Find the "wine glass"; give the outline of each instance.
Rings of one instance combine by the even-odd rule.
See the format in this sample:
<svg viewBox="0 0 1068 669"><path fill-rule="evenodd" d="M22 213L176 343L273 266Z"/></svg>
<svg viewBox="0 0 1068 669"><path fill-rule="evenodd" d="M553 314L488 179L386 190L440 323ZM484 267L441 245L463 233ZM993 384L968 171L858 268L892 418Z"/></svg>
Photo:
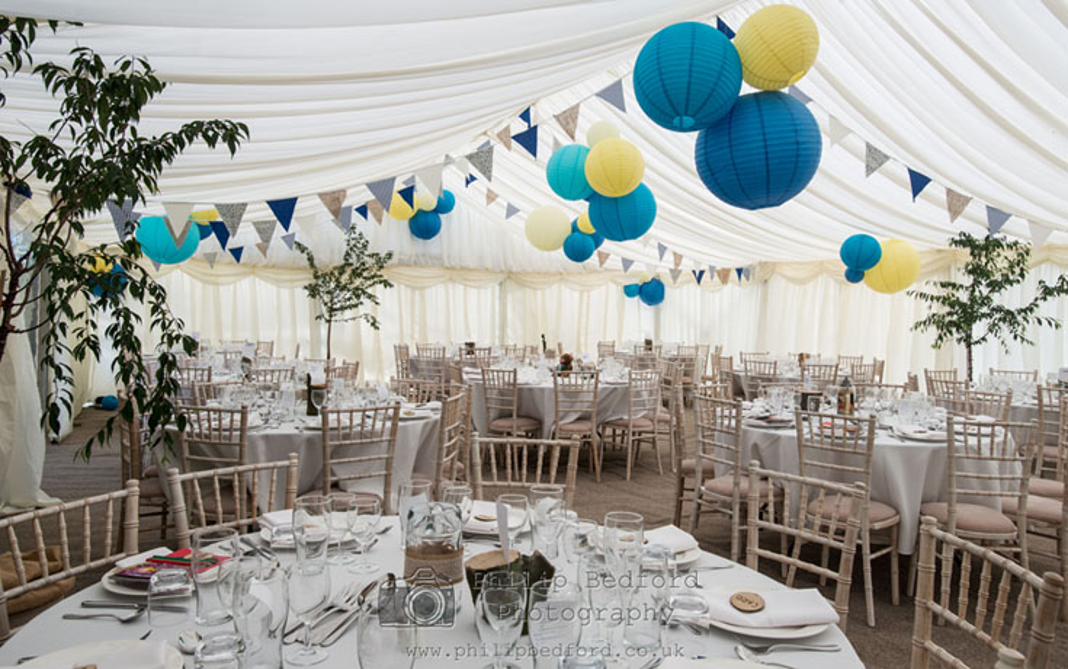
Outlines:
<svg viewBox="0 0 1068 669"><path fill-rule="evenodd" d="M575 565L575 582L581 584L581 578L586 566L585 561L591 556L595 554L597 549L593 542L593 538L597 534L599 527L595 520L580 518L575 518L568 521L563 531L563 543L567 560Z"/></svg>
<svg viewBox="0 0 1068 669"><path fill-rule="evenodd" d="M402 543L407 534L407 523L409 512L414 506L424 505L432 499L432 482L425 479L413 479L401 484L398 496L399 515Z"/></svg>
<svg viewBox="0 0 1068 669"><path fill-rule="evenodd" d="M573 655L572 650L579 640L581 628L581 609L583 604L581 589L576 583L559 583L551 579L543 579L532 585L529 594L530 604L528 626L531 641L536 651L535 660L535 669L554 669L570 666L561 658Z"/></svg>
<svg viewBox="0 0 1068 669"><path fill-rule="evenodd" d="M298 666L308 666L324 661L328 654L323 648L316 648L311 645L311 629L316 613L328 603L330 595L330 576L329 569L325 560L298 561L289 567L288 576L288 591L290 608L304 625L303 645L289 651L286 655L286 663Z"/></svg>
<svg viewBox="0 0 1068 669"><path fill-rule="evenodd" d="M330 506L328 496L316 493L295 498L292 524L298 561L326 561L330 534L328 517Z"/></svg>
<svg viewBox="0 0 1068 669"><path fill-rule="evenodd" d="M470 520L473 513L473 490L469 485L453 483L443 487L441 494L441 501L446 503L455 504L459 508L461 519L461 527L465 527ZM464 550L466 556L467 550L465 545Z"/></svg>
<svg viewBox="0 0 1068 669"><path fill-rule="evenodd" d="M326 401L327 392L325 388L319 387L314 387L310 389L310 400L318 415Z"/></svg>
<svg viewBox="0 0 1068 669"><path fill-rule="evenodd" d="M509 537L509 543L511 550L517 550L517 540L520 534L526 530L529 517L529 501L527 495L508 493L499 495L496 500L500 504L504 504L508 510L508 522L507 533Z"/></svg>
<svg viewBox="0 0 1068 669"><path fill-rule="evenodd" d="M242 562L233 575L233 608L235 627L244 644L244 669L276 669L282 666L282 642L289 609L287 572L276 562Z"/></svg>
<svg viewBox="0 0 1068 669"><path fill-rule="evenodd" d="M196 598L197 602L196 623L203 626L214 626L230 622L232 618L229 600L223 597L228 576L235 563L235 558L240 555L237 529L225 527L209 527L195 530L192 535L191 569L196 587Z"/></svg>
<svg viewBox="0 0 1068 669"><path fill-rule="evenodd" d="M359 559L348 568L351 573L362 574L369 574L378 571L378 566L369 562L367 555L374 540L381 517L381 503L377 498L367 497L358 497L349 508L348 515L349 531L353 536L359 551Z"/></svg>
<svg viewBox="0 0 1068 669"><path fill-rule="evenodd" d="M147 613L150 627L162 631L169 628L189 626L194 622L195 600L195 585L190 572L184 569L164 569L154 573L150 579L147 594Z"/></svg>
<svg viewBox="0 0 1068 669"><path fill-rule="evenodd" d="M476 625L480 638L484 643L493 647L494 662L485 669L518 669L518 666L506 660L505 656L518 639L522 630L526 603L526 584L524 575L506 570L488 573L483 579L476 609Z"/></svg>
<svg viewBox="0 0 1068 669"><path fill-rule="evenodd" d="M636 575L644 540L644 519L641 514L624 511L613 511L606 513L604 521L604 535L603 539L606 564L615 577L620 578L627 574Z"/></svg>
<svg viewBox="0 0 1068 669"><path fill-rule="evenodd" d="M357 496L349 492L333 492L328 495L328 523L332 538L336 539L337 551L328 559L331 565L349 565L355 560L354 556L344 551L343 543L348 537L350 530L350 517L353 509L356 504Z"/></svg>
<svg viewBox="0 0 1068 669"><path fill-rule="evenodd" d="M563 499L565 486L552 484L540 484L532 487L530 492L533 509L533 527L535 547L542 547L546 550L546 554L550 559L556 557L561 527L562 513L566 511L566 506Z"/></svg>

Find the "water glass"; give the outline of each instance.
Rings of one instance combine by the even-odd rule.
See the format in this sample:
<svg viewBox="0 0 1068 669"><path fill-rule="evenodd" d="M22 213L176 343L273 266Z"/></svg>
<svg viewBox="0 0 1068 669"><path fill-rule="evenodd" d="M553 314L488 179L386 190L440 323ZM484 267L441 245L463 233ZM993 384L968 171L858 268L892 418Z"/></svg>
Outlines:
<svg viewBox="0 0 1068 669"><path fill-rule="evenodd" d="M287 582L288 586L289 606L300 622L304 623L303 645L290 650L286 655L286 663L298 666L308 666L324 661L329 654L323 649L311 646L311 627L318 612L329 603L331 589L329 568L325 559L305 562L299 561L289 567Z"/></svg>
<svg viewBox="0 0 1068 669"><path fill-rule="evenodd" d="M325 495L314 493L298 497L294 503L292 526L298 561L326 561L330 535L329 522L329 499Z"/></svg>
<svg viewBox="0 0 1068 669"><path fill-rule="evenodd" d="M424 479L413 479L401 484L398 495L398 508L402 541L407 535L407 521L410 510L415 506L428 504L432 498L432 481Z"/></svg>
<svg viewBox="0 0 1068 669"><path fill-rule="evenodd" d="M526 581L522 574L509 571L498 571L487 574L483 580L476 608L476 625L480 639L488 646L492 647L494 660L488 667L495 669L518 669L517 665L507 661L505 657L520 636L522 630L526 605Z"/></svg>
<svg viewBox="0 0 1068 669"><path fill-rule="evenodd" d="M644 540L644 520L641 514L623 511L611 511L604 516L604 548L606 565L617 579L629 578L629 585L633 586L640 562Z"/></svg>
<svg viewBox="0 0 1068 669"><path fill-rule="evenodd" d="M377 498L365 497L359 497L349 509L348 514L349 531L355 541L360 556L358 560L349 567L349 572L357 574L370 574L378 571L378 566L368 561L367 555L376 536L382 513L381 503Z"/></svg>
<svg viewBox="0 0 1068 669"><path fill-rule="evenodd" d="M535 655L535 669L558 669L566 658L573 657L581 632L581 610L583 605L581 588L575 583L558 583L551 579L544 579L531 586L529 596L531 602L528 620L528 628Z"/></svg>
<svg viewBox="0 0 1068 669"><path fill-rule="evenodd" d="M350 524L350 518L357 501L357 497L354 493L346 492L334 492L327 495L328 509L327 516L331 537L336 543L336 552L328 559L331 565L349 565L355 560L354 556L344 550L343 543L349 538Z"/></svg>
<svg viewBox="0 0 1068 669"><path fill-rule="evenodd" d="M564 486L559 485L541 484L532 487L530 493L533 510L533 524L534 548L544 550L547 557L551 559L556 558L563 516L567 509L564 500Z"/></svg>
<svg viewBox="0 0 1068 669"><path fill-rule="evenodd" d="M239 635L230 631L218 631L202 635L201 641L194 653L194 669L243 669L243 641Z"/></svg>
<svg viewBox="0 0 1068 669"><path fill-rule="evenodd" d="M223 527L210 527L195 530L192 535L192 547L191 568L196 588L197 609L196 614L196 624L203 626L214 626L230 622L232 618L228 587L228 578L237 558L241 553L238 541L238 533L236 529Z"/></svg>
<svg viewBox="0 0 1068 669"><path fill-rule="evenodd" d="M276 562L264 563L247 562L242 560L233 576L233 607L235 628L244 641L245 648L243 669L282 669L282 641L289 610L287 573Z"/></svg>
<svg viewBox="0 0 1068 669"><path fill-rule="evenodd" d="M575 575L575 582L581 585L586 566L586 561L598 551L594 542L599 529L598 525L595 521L576 517L568 520L563 531L563 544L567 560L574 565Z"/></svg>
<svg viewBox="0 0 1068 669"><path fill-rule="evenodd" d="M499 495L496 500L499 504L504 504L508 510L508 525L507 532L511 549L522 552L518 545L518 538L527 528L530 517L529 501L526 495L509 493Z"/></svg>
<svg viewBox="0 0 1068 669"><path fill-rule="evenodd" d="M153 574L149 582L147 594L147 613L150 626L154 629L162 630L170 628L180 628L192 625L195 615L196 600L195 596L196 588L190 572L181 568L163 569Z"/></svg>

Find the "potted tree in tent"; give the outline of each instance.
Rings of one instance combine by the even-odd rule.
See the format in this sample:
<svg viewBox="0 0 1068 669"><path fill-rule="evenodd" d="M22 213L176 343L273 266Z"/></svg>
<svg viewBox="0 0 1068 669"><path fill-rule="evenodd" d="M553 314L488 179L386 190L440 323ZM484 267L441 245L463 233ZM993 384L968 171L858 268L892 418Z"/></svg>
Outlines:
<svg viewBox="0 0 1068 669"><path fill-rule="evenodd" d="M393 257L391 252L381 253L370 251L368 239L353 224L346 234L345 249L341 262L329 268L322 268L317 265L313 252L304 244L298 242L294 245L305 257L313 279L304 286L306 294L320 306L316 319L327 324L327 343L326 358L330 360L332 351L332 331L334 324L358 320L363 320L376 331L380 326L374 313L360 310L366 305L379 305L379 298L374 292L376 288L392 288L393 284L383 275L383 270Z"/></svg>

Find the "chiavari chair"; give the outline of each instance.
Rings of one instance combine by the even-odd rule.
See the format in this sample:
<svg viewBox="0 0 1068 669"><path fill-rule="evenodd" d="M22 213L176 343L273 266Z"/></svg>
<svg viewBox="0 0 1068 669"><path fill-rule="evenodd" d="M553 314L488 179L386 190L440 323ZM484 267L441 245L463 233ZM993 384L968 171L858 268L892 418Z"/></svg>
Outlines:
<svg viewBox="0 0 1068 669"><path fill-rule="evenodd" d="M1032 492L1037 495L1057 498L1063 494L1068 468L1068 446L1061 437L1063 430L1062 426L1065 420L1064 400L1068 395L1068 388L1056 386L1039 386L1037 391L1038 413L1038 427L1035 472L1037 476L1032 478ZM1050 474L1053 478L1040 478Z"/></svg>
<svg viewBox="0 0 1068 669"><path fill-rule="evenodd" d="M168 499L163 488L164 484L156 465L145 466L149 455L144 449L145 445L151 442L151 433L137 409L136 402L123 397L123 404L130 412L130 419L126 418L121 410L118 417L120 452L121 482L136 480L139 485L139 514L140 518L151 517L159 517L161 539L165 539L169 515Z"/></svg>
<svg viewBox="0 0 1068 669"><path fill-rule="evenodd" d="M441 400L446 395L449 386L438 381L407 378L393 379L391 390L397 395L402 396L407 402L418 404Z"/></svg>
<svg viewBox="0 0 1068 669"><path fill-rule="evenodd" d="M853 366L863 364L863 355L845 355L839 354L837 357L837 362L839 366L847 370L852 368Z"/></svg>
<svg viewBox="0 0 1068 669"><path fill-rule="evenodd" d="M483 385L483 397L489 435L498 435L531 436L541 432L541 420L519 414L517 371L483 368L481 372Z"/></svg>
<svg viewBox="0 0 1068 669"><path fill-rule="evenodd" d="M392 493L393 470L400 411L400 403L375 407L326 409L321 412L322 423L323 495L339 489L380 497L384 514L392 514Z"/></svg>
<svg viewBox="0 0 1068 669"><path fill-rule="evenodd" d="M1012 396L1012 390L1003 393L971 390L966 390L960 395L963 404L962 411L968 416L987 416L999 421L1008 421L1010 417Z"/></svg>
<svg viewBox="0 0 1068 669"><path fill-rule="evenodd" d="M535 486L545 484L563 485L565 503L570 507L573 501L581 443L574 440L555 440L522 438L510 436L495 437L476 437L473 441L470 455L472 488L476 499L485 500L495 500L497 495L509 492L528 492ZM499 463L497 453L507 453L509 458L522 464L515 467L511 462ZM562 459L564 468L562 476L559 471Z"/></svg>
<svg viewBox="0 0 1068 669"><path fill-rule="evenodd" d="M589 447L589 466L600 481L600 462L598 458L598 420L597 416L599 385L599 371L585 371L559 372L553 375L555 408L552 438L559 440L577 440L580 445Z"/></svg>
<svg viewBox="0 0 1068 669"><path fill-rule="evenodd" d="M274 341L256 341L255 352L256 357L262 357L269 358L273 357L273 354L275 343Z"/></svg>
<svg viewBox="0 0 1068 669"><path fill-rule="evenodd" d="M350 362L344 361L339 364L332 367L327 370L327 377L328 381L334 379L342 379L353 384L357 380L359 372L360 361Z"/></svg>
<svg viewBox="0 0 1068 669"><path fill-rule="evenodd" d="M769 352L765 351L763 352L739 352L739 357L740 361L743 365L748 361L765 360L769 357Z"/></svg>
<svg viewBox="0 0 1068 669"><path fill-rule="evenodd" d="M597 351L599 360L603 360L609 358L614 358L616 354L616 343L613 339L612 341L601 341L597 342Z"/></svg>
<svg viewBox="0 0 1068 669"><path fill-rule="evenodd" d="M1024 382L1033 384L1038 382L1038 371L1014 370L996 369L991 367L988 372L992 378L999 379L1006 379L1012 382Z"/></svg>
<svg viewBox="0 0 1068 669"><path fill-rule="evenodd" d="M627 396L628 408L626 416L605 421L602 425L602 434L605 438L600 442L602 453L599 459L603 461L603 449L605 441L623 447L627 456L627 468L626 479L630 480L633 468L642 444L649 444L656 452L658 470L661 476L663 472L661 451L656 437L655 420L660 407L659 371L638 371L631 369L628 375L628 383Z"/></svg>
<svg viewBox="0 0 1068 669"><path fill-rule="evenodd" d="M467 393L461 389L443 399L438 431L438 448L434 480L434 490L440 495L444 486L454 482L465 475L464 453L465 437L465 416L468 400Z"/></svg>
<svg viewBox="0 0 1068 669"><path fill-rule="evenodd" d="M261 367L250 370L250 378L253 383L272 387L276 389L281 387L284 383L294 381L294 367L271 367L265 368Z"/></svg>
<svg viewBox="0 0 1068 669"><path fill-rule="evenodd" d="M924 377L928 395L935 395L932 385L932 381L936 380L943 381L958 381L957 373L957 369L947 369L943 370L935 369L924 369Z"/></svg>
<svg viewBox="0 0 1068 669"><path fill-rule="evenodd" d="M778 366L777 361L754 359L744 359L743 366L745 381L743 389L748 400L756 396L762 383L778 383Z"/></svg>
<svg viewBox="0 0 1068 669"><path fill-rule="evenodd" d="M186 428L178 433L178 447L181 471L190 472L222 468L247 464L248 436L248 407L228 408L201 406L180 406L177 410L186 418ZM214 515L217 523L222 523L229 517L241 517L242 509L247 507L248 498L241 495L208 497L206 512ZM232 506L214 506L213 502L235 502ZM238 504L237 499L242 499L246 503Z"/></svg>
<svg viewBox="0 0 1068 669"><path fill-rule="evenodd" d="M855 385L859 383L876 383L876 362L866 363L854 364L848 368L851 380Z"/></svg>
<svg viewBox="0 0 1068 669"><path fill-rule="evenodd" d="M927 379L928 394L936 405L958 414L966 413L964 394L967 390L967 382L943 378L932 377Z"/></svg>
<svg viewBox="0 0 1068 669"><path fill-rule="evenodd" d="M828 385L837 385L839 368L839 364L817 363L812 363L802 360L800 367L801 371L802 383L810 383L813 387L822 388Z"/></svg>
<svg viewBox="0 0 1068 669"><path fill-rule="evenodd" d="M450 382L450 364L445 355L444 348L440 347L440 355L418 355L409 359L408 364L411 378L433 381L446 385Z"/></svg>
<svg viewBox="0 0 1068 669"><path fill-rule="evenodd" d="M416 343L416 355L422 357L446 357L446 348L444 345L424 343Z"/></svg>
<svg viewBox="0 0 1068 669"><path fill-rule="evenodd" d="M677 463L681 457L679 453L684 445L676 442L678 416L680 407L680 403L684 403L685 392L684 377L684 369L685 361L675 361L663 360L660 367L660 385L661 405L657 410L654 423L656 439L665 438L668 442L671 467L673 473L677 472Z"/></svg>
<svg viewBox="0 0 1068 669"><path fill-rule="evenodd" d="M395 371L396 378L407 378L411 376L409 365L410 354L408 344L394 344Z"/></svg>
<svg viewBox="0 0 1068 669"><path fill-rule="evenodd" d="M662 344L653 344L649 345L643 344L634 344L632 353L635 357L645 355L652 356L656 358L660 358L662 354Z"/></svg>

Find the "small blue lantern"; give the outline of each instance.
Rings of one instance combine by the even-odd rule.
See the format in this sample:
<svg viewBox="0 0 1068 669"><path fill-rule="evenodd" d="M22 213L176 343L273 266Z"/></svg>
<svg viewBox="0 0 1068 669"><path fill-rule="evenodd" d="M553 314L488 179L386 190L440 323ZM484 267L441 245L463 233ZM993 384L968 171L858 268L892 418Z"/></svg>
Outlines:
<svg viewBox="0 0 1068 669"><path fill-rule="evenodd" d="M418 210L408 221L410 233L415 237L422 240L429 240L435 238L440 232L442 227L441 216L435 211Z"/></svg>
<svg viewBox="0 0 1068 669"><path fill-rule="evenodd" d="M547 180L551 189L562 198L568 200L582 200L588 197L593 191L587 180L585 173L586 158L590 151L588 147L578 144L571 144L562 147L554 152L549 160L546 170Z"/></svg>
<svg viewBox="0 0 1068 669"><path fill-rule="evenodd" d="M665 287L662 281L658 278L654 278L640 285L639 296L642 302L649 306L656 306L662 303L665 297Z"/></svg>
<svg viewBox="0 0 1068 669"><path fill-rule="evenodd" d="M178 264L190 258L196 251L200 241L199 225L190 225L185 239L181 247L177 247L164 218L159 216L146 216L140 218L137 225L136 238L146 256L150 259L160 264Z"/></svg>
<svg viewBox="0 0 1068 669"><path fill-rule="evenodd" d="M640 284L636 283L626 284L623 288L625 296L629 298L634 298L639 296L640 290Z"/></svg>
<svg viewBox="0 0 1068 669"><path fill-rule="evenodd" d="M456 202L454 194L446 188L439 197L434 211L439 214L448 214L454 209Z"/></svg>
<svg viewBox="0 0 1068 669"><path fill-rule="evenodd" d="M655 220L657 212L656 200L649 188L643 182L633 192L618 198L608 197L595 193L590 197L589 212L590 221L596 231L606 239L614 241L625 241L639 238L651 228Z"/></svg>
<svg viewBox="0 0 1068 669"><path fill-rule="evenodd" d="M563 250L566 257L570 260L577 263L584 262L592 256L596 248L593 240L590 236L580 232L573 232L565 238L563 245Z"/></svg>
<svg viewBox="0 0 1068 669"><path fill-rule="evenodd" d="M882 257L882 249L880 243L872 235L862 234L855 234L846 239L840 247L840 257L847 268L864 272L874 267Z"/></svg>
<svg viewBox="0 0 1068 669"><path fill-rule="evenodd" d="M121 293L129 279L123 267L116 262L112 266L108 273L109 276L98 275L94 277L91 283L91 291L95 297L103 297L105 294L109 296L116 294Z"/></svg>
<svg viewBox="0 0 1068 669"><path fill-rule="evenodd" d="M845 278L849 283L856 284L864 280L865 275L865 271L851 268L845 269Z"/></svg>

